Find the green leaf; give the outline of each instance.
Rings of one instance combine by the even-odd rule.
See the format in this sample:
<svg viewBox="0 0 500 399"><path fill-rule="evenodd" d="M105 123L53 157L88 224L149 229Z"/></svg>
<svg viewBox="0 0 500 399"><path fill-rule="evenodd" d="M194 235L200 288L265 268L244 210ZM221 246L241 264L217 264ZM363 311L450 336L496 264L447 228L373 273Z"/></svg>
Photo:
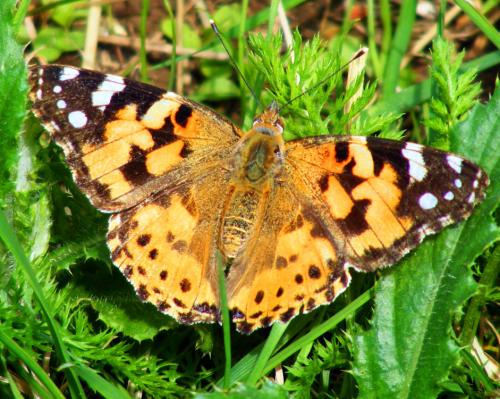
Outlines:
<svg viewBox="0 0 500 399"><path fill-rule="evenodd" d="M219 391L208 393L202 393L194 395L193 399L252 399L256 398L263 399L285 399L289 397L282 386L265 381L261 387L257 388L241 384L235 385L237 386L227 392Z"/></svg>
<svg viewBox="0 0 500 399"><path fill-rule="evenodd" d="M14 163L18 157L17 151L11 150L17 147L17 134L21 129L25 116L27 86L26 79L26 68L22 48L14 39L15 33L11 24L13 19L14 1L4 1L0 1L0 206L4 205L6 195L12 191L13 187L12 180Z"/></svg>
<svg viewBox="0 0 500 399"><path fill-rule="evenodd" d="M62 53L67 52L76 51L82 49L84 44L85 36L84 32L78 31L68 31L64 29L56 27L45 27L39 31L39 34L33 42L37 55L44 58L49 62L52 62L58 59Z"/></svg>
<svg viewBox="0 0 500 399"><path fill-rule="evenodd" d="M154 306L140 301L130 285L116 268L112 266L111 273L102 263L92 264L88 261L85 268L81 267L73 271L73 278L67 289L71 292L71 295L79 300L86 300L98 313L98 317L108 326L138 341L149 339L153 338L159 331L169 329L177 324L170 318L158 312Z"/></svg>
<svg viewBox="0 0 500 399"><path fill-rule="evenodd" d="M498 206L500 161L497 145L500 122L498 115L500 111L500 91L498 87L493 97L487 105L476 105L467 121L456 126L450 137L452 150L477 162L489 173L492 183L485 200L467 221L447 229L435 237L429 238L415 251L408 256L394 269L386 271L376 289L375 313L369 330L356 336L354 342L354 362L353 373L359 384L360 398L435 398L441 389L439 384L446 380L450 367L456 362L459 349L455 342L451 328L452 316L477 289L469 266L484 249L500 238L500 231L491 216L492 211Z"/></svg>
<svg viewBox="0 0 500 399"><path fill-rule="evenodd" d="M225 100L225 99L238 97L240 94L240 90L236 84L232 80L227 77L222 76L218 76L203 81L196 92L192 97L193 100L198 101L214 101Z"/></svg>
<svg viewBox="0 0 500 399"><path fill-rule="evenodd" d="M184 23L182 27L182 39L183 47L193 49L199 49L201 46L201 39L197 32L193 30L190 26ZM160 28L161 32L168 38L172 40L173 39L172 22L171 18L166 18L161 21ZM179 40L179 38L176 39Z"/></svg>
<svg viewBox="0 0 500 399"><path fill-rule="evenodd" d="M88 6L87 2L82 1L65 4L61 4L56 7L51 11L50 15L50 19L66 29L70 27L76 19L81 19L87 17L88 11ZM42 2L46 4L54 3L54 1L46 2Z"/></svg>
<svg viewBox="0 0 500 399"><path fill-rule="evenodd" d="M241 13L241 4L236 3L232 4L222 5L218 7L213 15L213 19L217 24L219 31L225 36L229 29L233 27L236 20L240 17Z"/></svg>

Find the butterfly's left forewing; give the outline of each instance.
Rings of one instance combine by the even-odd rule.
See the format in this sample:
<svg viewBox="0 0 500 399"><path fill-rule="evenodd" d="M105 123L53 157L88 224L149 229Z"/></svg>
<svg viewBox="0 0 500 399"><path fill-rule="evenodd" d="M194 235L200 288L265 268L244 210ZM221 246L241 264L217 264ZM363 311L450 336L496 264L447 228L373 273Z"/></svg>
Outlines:
<svg viewBox="0 0 500 399"><path fill-rule="evenodd" d="M227 120L209 109L171 92L166 92L156 87L116 76L78 68L56 65L41 66L30 69L31 90L30 97L33 102L33 111L40 119L56 142L61 146L78 185L96 207L105 211L117 211L135 205L162 189L180 184L195 175L202 164L210 165L228 156L241 134L240 130Z"/></svg>
<svg viewBox="0 0 500 399"><path fill-rule="evenodd" d="M368 271L394 263L422 241L424 237L437 232L446 226L468 217L477 203L483 199L488 182L487 176L478 166L459 156L416 144L374 138L341 136L322 136L297 140L287 143L287 160L289 167L293 169L297 190L302 190L314 202L333 235L337 247L341 248L348 263L357 269Z"/></svg>

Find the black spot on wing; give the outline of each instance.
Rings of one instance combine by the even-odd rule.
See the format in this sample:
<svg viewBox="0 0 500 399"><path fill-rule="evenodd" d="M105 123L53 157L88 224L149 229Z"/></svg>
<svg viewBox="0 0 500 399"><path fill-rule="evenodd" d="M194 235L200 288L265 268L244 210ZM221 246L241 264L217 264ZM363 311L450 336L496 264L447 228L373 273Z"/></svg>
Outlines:
<svg viewBox="0 0 500 399"><path fill-rule="evenodd" d="M155 102L159 100L164 93L164 90L154 86L139 82L127 79L125 79L125 88L114 95L111 102L107 108L106 106L105 115L113 116L117 111L130 104L137 104L137 117L141 118Z"/></svg>
<svg viewBox="0 0 500 399"><path fill-rule="evenodd" d="M125 164L120 167L120 170L127 181L131 183L136 186L142 185L150 178L150 174L147 169L146 162L145 164L146 156L146 152L136 145L132 145L130 150L129 161Z"/></svg>
<svg viewBox="0 0 500 399"><path fill-rule="evenodd" d="M372 155L374 166L374 172L375 176L379 176L383 168L385 163L389 163L398 174L398 179L397 183L399 188L403 190L408 186L410 181L409 170L409 161L402 155L402 151L404 144L403 142L397 142L370 137L367 137L367 145Z"/></svg>
<svg viewBox="0 0 500 399"><path fill-rule="evenodd" d="M260 304L262 301L264 297L264 291L260 290L261 291L258 291L256 295L254 300L256 304Z"/></svg>
<svg viewBox="0 0 500 399"><path fill-rule="evenodd" d="M335 157L336 161L340 163L343 162L348 159L349 155L349 149L347 140L342 142L338 142L335 146Z"/></svg>
<svg viewBox="0 0 500 399"><path fill-rule="evenodd" d="M337 220L343 232L349 235L358 235L370 228L367 222L365 217L368 207L372 202L368 199L363 199L361 200L354 201L354 205L351 210L349 214L343 219L339 219Z"/></svg>
<svg viewBox="0 0 500 399"><path fill-rule="evenodd" d="M169 115L165 118L164 125L159 129L150 129L149 131L153 139L154 143L154 147L152 150L156 149L173 142L178 139L174 134L174 126Z"/></svg>
<svg viewBox="0 0 500 399"><path fill-rule="evenodd" d="M181 104L181 105L175 114L175 122L181 126L186 127L188 121L191 116L192 112L193 111L191 107L185 104Z"/></svg>

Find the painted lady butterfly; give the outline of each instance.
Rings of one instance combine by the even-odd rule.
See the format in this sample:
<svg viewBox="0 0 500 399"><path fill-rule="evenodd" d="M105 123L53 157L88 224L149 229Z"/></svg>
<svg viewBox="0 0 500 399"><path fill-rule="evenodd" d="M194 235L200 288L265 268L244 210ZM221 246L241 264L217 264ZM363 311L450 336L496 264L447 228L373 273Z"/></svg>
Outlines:
<svg viewBox="0 0 500 399"><path fill-rule="evenodd" d="M394 263L429 235L469 216L474 206L483 198L489 179L481 169L462 157L416 144L353 136L318 136L283 142L283 122L274 103L255 119L251 131L244 132L214 111L171 92L120 77L66 66L50 65L31 69L33 111L63 150L77 184L99 210L111 213L107 238L113 261L133 285L141 299L150 302L182 323L213 322L220 319L216 261L216 250L232 261L227 277L228 301L238 330L247 333L279 320L286 322L296 315L333 301L350 283L349 268L369 272Z"/></svg>

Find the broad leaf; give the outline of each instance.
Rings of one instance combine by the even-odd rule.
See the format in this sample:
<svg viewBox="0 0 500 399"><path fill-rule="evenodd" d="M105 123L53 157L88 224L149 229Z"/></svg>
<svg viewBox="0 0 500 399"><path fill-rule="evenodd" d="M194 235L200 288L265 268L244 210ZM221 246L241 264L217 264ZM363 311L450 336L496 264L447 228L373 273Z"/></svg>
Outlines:
<svg viewBox="0 0 500 399"><path fill-rule="evenodd" d="M0 8L0 206L5 202L4 196L12 190L12 169L18 153L12 150L16 145L16 137L22 126L24 120L27 88L26 77L26 68L22 54L22 48L13 38L15 37L12 25L14 5L14 1L0 1Z"/></svg>
<svg viewBox="0 0 500 399"><path fill-rule="evenodd" d="M477 288L469 266L484 249L498 239L500 232L490 214L498 206L500 163L498 148L498 133L500 129L500 92L498 88L488 105L477 105L466 121L455 128L451 136L451 150L465 156L478 163L489 173L491 184L484 202L476 208L472 216L465 222L448 228L437 236L429 238L415 251L408 256L394 269L386 270L376 290L375 311L371 329L355 337L354 344L355 358L353 372L359 384L360 398L435 398L441 390L439 384L446 379L449 369L456 361L459 349L454 339L451 324L452 316Z"/></svg>

